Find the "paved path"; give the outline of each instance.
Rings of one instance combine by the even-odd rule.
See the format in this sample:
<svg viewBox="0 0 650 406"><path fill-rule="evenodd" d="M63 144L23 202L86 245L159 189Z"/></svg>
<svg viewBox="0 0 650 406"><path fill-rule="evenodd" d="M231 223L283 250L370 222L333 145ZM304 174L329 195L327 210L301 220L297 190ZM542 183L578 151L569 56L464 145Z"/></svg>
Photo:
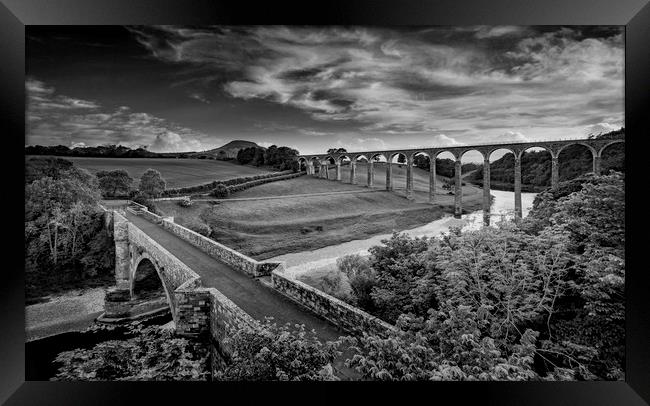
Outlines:
<svg viewBox="0 0 650 406"><path fill-rule="evenodd" d="M304 324L307 330L315 329L317 335L321 341L334 340L346 333L330 322L321 318L306 308L294 302L270 287L266 286L259 281L239 271L234 270L224 263L213 258L206 253L161 227L139 216L126 212L126 218L194 271L200 275L203 286L216 288L252 317L258 320L262 320L266 317L273 317L275 322L279 324L289 323L294 324ZM344 356L336 358L333 366L343 378L358 377L357 373L343 365Z"/></svg>

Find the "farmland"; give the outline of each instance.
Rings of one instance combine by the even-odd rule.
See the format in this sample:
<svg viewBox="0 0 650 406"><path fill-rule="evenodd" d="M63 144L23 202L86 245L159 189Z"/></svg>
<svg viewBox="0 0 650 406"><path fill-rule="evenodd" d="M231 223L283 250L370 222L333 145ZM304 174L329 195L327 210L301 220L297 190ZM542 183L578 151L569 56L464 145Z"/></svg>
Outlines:
<svg viewBox="0 0 650 406"><path fill-rule="evenodd" d="M428 203L428 172L414 169L414 201L406 200L404 194L404 168L395 167L393 171L396 180L394 192L385 192L385 175L383 164L376 165L374 193L354 193L369 191L365 184L365 171L359 185L352 185L343 176L344 182L339 182L307 176L266 184L233 194L230 198L249 198L258 200L211 203L198 201L188 208L181 207L174 201L157 202L157 207L167 215L174 216L175 222L188 226L199 223L208 224L212 231L211 238L260 260L291 252L311 250L348 241L415 227L435 220L447 213L453 213L453 196L441 187L443 178L439 177L436 192L437 205L433 206ZM480 188L466 184L463 188L463 207L469 211L480 209L482 194ZM263 197L318 193L325 192L351 192L344 194L339 194L290 197L283 199L265 199ZM362 175L359 169L358 176Z"/></svg>
<svg viewBox="0 0 650 406"><path fill-rule="evenodd" d="M77 166L88 170L93 173L103 170L125 169L136 181L149 167L158 170L166 180L168 188L173 188L190 186L242 176L249 176L269 172L264 169L250 166L246 166L231 162L207 159L146 158L98 158L76 157L64 157L64 159L71 161Z"/></svg>

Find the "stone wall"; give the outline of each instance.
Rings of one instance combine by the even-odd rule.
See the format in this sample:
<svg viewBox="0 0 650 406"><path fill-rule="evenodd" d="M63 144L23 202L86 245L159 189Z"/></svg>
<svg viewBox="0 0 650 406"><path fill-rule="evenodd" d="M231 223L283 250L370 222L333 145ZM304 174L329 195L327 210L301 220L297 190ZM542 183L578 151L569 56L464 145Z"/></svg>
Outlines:
<svg viewBox="0 0 650 406"><path fill-rule="evenodd" d="M348 304L338 299L285 274L284 267L279 267L271 273L273 287L278 291L315 312L317 314L333 323L349 333L358 334L365 332L385 336L392 331L398 331L395 327L356 307Z"/></svg>
<svg viewBox="0 0 650 406"><path fill-rule="evenodd" d="M157 224L158 224L162 221L162 217L155 214L147 210L146 206L145 208L141 210L140 215L148 220Z"/></svg>
<svg viewBox="0 0 650 406"><path fill-rule="evenodd" d="M179 335L199 337L207 336L210 331L210 297L209 292L199 289L194 289L190 290L183 289L174 292L177 304L176 331Z"/></svg>
<svg viewBox="0 0 650 406"><path fill-rule="evenodd" d="M257 261L211 239L170 221L162 220L162 226L176 235L205 252L212 257L225 263L237 270L242 271L249 275L256 277L269 275L271 271L278 264L262 263Z"/></svg>

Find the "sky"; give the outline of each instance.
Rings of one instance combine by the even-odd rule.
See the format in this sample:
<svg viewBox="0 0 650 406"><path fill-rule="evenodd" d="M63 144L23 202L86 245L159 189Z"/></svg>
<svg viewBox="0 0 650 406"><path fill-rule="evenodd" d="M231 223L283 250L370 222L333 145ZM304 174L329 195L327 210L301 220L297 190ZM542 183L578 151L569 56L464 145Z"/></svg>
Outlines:
<svg viewBox="0 0 650 406"><path fill-rule="evenodd" d="M303 154L324 153L328 148L343 147L349 151L469 145L479 143L580 138L624 127L624 27L610 26L440 26L393 27L337 26L26 26L26 145L89 146L119 144L131 147L145 146L153 152L199 151L218 147L232 140L250 140L267 147L273 144L290 146Z"/></svg>

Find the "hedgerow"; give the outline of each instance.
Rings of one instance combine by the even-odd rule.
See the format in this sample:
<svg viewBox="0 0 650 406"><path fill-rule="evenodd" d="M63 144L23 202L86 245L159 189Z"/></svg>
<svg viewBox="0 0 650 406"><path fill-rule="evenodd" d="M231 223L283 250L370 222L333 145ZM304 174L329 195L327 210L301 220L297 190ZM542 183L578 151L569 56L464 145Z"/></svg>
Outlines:
<svg viewBox="0 0 650 406"><path fill-rule="evenodd" d="M266 179L280 177L289 174L293 174L293 171L283 171L281 172L276 172L251 176L234 178L221 181L216 181L200 185L165 190L162 194L162 197L169 197L193 194L209 193L216 188L218 184L222 184L226 186L230 186L249 182L262 179Z"/></svg>

